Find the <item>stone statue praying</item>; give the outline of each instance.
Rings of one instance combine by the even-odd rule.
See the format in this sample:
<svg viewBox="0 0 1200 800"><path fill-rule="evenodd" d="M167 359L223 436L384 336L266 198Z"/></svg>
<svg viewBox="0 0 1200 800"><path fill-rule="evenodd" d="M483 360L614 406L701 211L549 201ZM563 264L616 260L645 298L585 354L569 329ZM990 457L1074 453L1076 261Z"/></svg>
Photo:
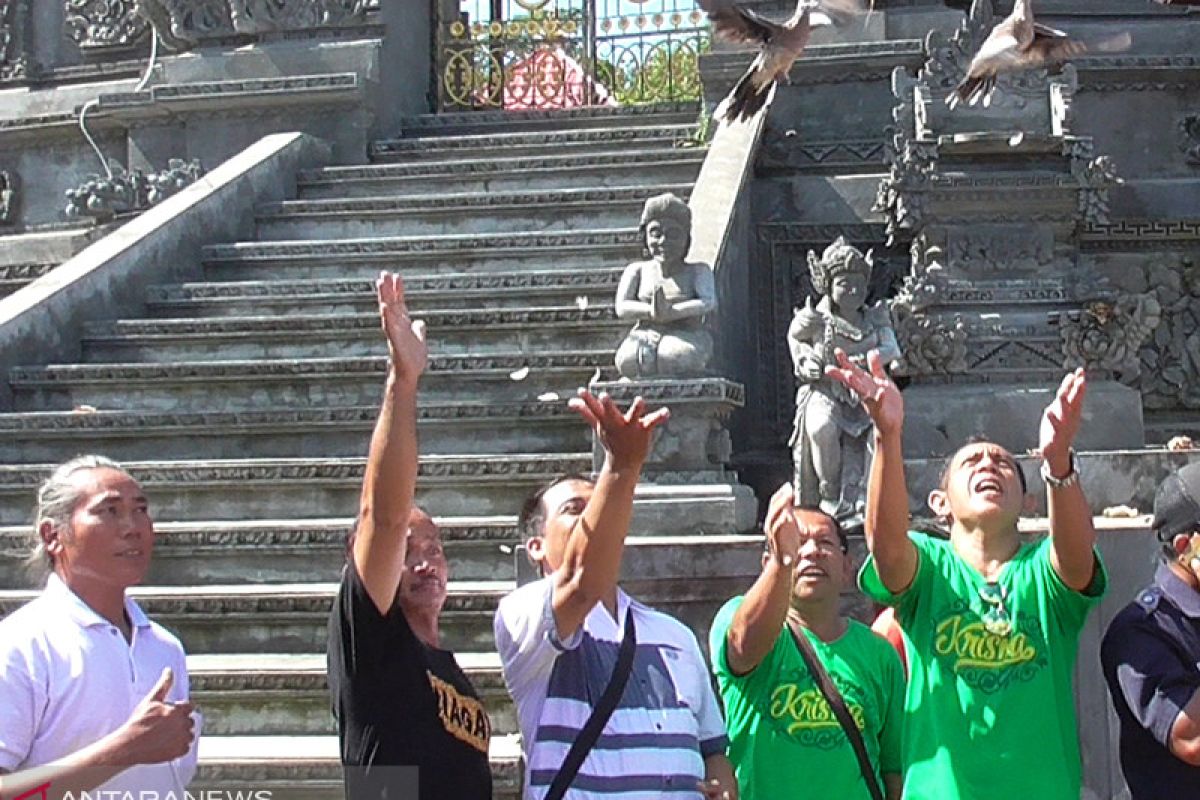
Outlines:
<svg viewBox="0 0 1200 800"><path fill-rule="evenodd" d="M644 379L668 377L692 377L702 375L712 355L713 340L703 326L703 317L717 307L713 273L710 265L685 261L691 238L691 211L681 199L669 192L647 199L641 216L640 227L644 249L643 260L630 263L622 275L616 295L616 313L619 319L637 321L617 350L615 361L621 376L627 379Z"/></svg>
<svg viewBox="0 0 1200 800"><path fill-rule="evenodd" d="M865 478L871 454L871 421L856 395L824 375L825 366L836 364L834 350L841 347L854 363L865 366L868 351L878 349L885 365L901 356L887 306L882 302L867 307L866 297L873 266L871 251L865 255L840 237L818 258L809 250L808 263L814 292L820 299L814 304L812 295L796 313L786 335L798 384L793 432L789 442L793 455L796 505L817 507L841 520L860 517L865 507Z"/></svg>

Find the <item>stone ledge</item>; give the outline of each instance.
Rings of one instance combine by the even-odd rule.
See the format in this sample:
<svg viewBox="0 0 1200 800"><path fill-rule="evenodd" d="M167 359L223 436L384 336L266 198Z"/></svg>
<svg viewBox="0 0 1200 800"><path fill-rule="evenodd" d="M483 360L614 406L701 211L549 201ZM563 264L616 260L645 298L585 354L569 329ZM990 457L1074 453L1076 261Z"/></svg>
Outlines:
<svg viewBox="0 0 1200 800"><path fill-rule="evenodd" d="M85 338L89 341L150 341L182 337L225 336L244 338L258 336L292 336L303 332L369 333L378 340L382 350L384 343L379 333L379 314L348 313L295 316L232 316L200 318L119 320L111 322L95 322L84 325ZM467 328L522 328L530 326L578 327L613 326L619 324L612 305L598 303L582 309L574 305L561 307L442 310L426 310L413 313L431 329L467 334Z"/></svg>
<svg viewBox="0 0 1200 800"><path fill-rule="evenodd" d="M560 122L564 120L593 119L600 120L621 119L635 120L647 117L692 114L699 113L699 104L694 101L682 101L615 107L596 106L567 109L505 111L458 112L431 114L407 118L401 121L401 130L442 131L462 127L474 127L485 124L523 122Z"/></svg>
<svg viewBox="0 0 1200 800"><path fill-rule="evenodd" d="M405 276L405 295L410 300L419 300L423 294L433 294L479 292L491 297L499 290L572 289L598 289L615 290L624 269L599 268L591 270L467 273ZM318 279L302 281L251 281L198 283L148 286L146 292L148 302L155 303L234 299L272 299L307 298L354 299L375 306L374 279Z"/></svg>
<svg viewBox="0 0 1200 800"><path fill-rule="evenodd" d="M686 199L692 184L665 184L612 188L565 189L521 192L483 192L338 199L290 200L262 206L255 213L260 222L270 222L278 218L312 217L352 214L356 217L392 214L419 214L457 212L479 209L494 211L536 209L586 210L598 206L603 209L612 204L639 205L655 193L672 192Z"/></svg>
<svg viewBox="0 0 1200 800"><path fill-rule="evenodd" d="M352 72L271 78L167 84L152 86L139 92L101 93L95 115L97 119L107 117L124 122L138 121L182 113L219 110L223 112L295 106L310 106L314 104L354 103L360 100L362 89L358 75Z"/></svg>
<svg viewBox="0 0 1200 800"><path fill-rule="evenodd" d="M230 412L163 413L132 411L102 411L90 413L55 412L0 414L0 432L78 435L82 433L123 432L134 435L181 428L180 435L194 436L198 433L185 430L191 428L205 429L212 435L238 430L291 429L313 430L322 427L337 427L356 424L372 427L380 411L376 405L311 409L284 408ZM446 401L421 403L418 408L418 420L424 422L481 420L506 421L510 424L525 421L545 422L555 418L574 418L563 401L529 401L524 402L498 401L485 403Z"/></svg>
<svg viewBox="0 0 1200 800"><path fill-rule="evenodd" d="M206 381L220 378L243 379L259 379L320 378L351 375L383 375L387 368L387 357L349 358L188 362L168 364L75 364L40 367L18 367L10 370L9 380L15 387L52 386L83 382L135 381ZM461 374L516 370L525 367L536 370L593 368L611 361L611 350L596 350L549 354L431 355L426 374Z"/></svg>
<svg viewBox="0 0 1200 800"><path fill-rule="evenodd" d="M677 123L640 127L610 127L586 128L546 131L519 131L467 134L456 136L418 136L374 141L370 146L369 157L403 154L419 154L429 150L450 151L517 146L542 146L568 144L591 144L645 142L667 142L669 147L675 142L689 139L696 128L694 121L690 123Z"/></svg>
<svg viewBox="0 0 1200 800"><path fill-rule="evenodd" d="M631 402L637 395L649 402L683 402L726 403L736 406L744 405L745 398L745 388L742 384L719 377L690 378L605 382L592 384L593 389L606 392L620 403Z"/></svg>
<svg viewBox="0 0 1200 800"><path fill-rule="evenodd" d="M481 254L496 252L553 250L585 250L592 253L598 247L619 248L625 253L629 247L637 247L638 229L619 229L550 233L529 233L388 237L329 241L261 242L207 246L202 249L205 262L314 258L322 259L352 257L384 257L393 255L470 253Z"/></svg>
<svg viewBox="0 0 1200 800"><path fill-rule="evenodd" d="M704 157L704 150L697 148L661 148L652 150L637 150L614 153L531 156L483 157L472 160L425 161L399 164L384 163L361 166L333 167L302 172L299 177L300 186L306 186L355 180L382 180L450 176L488 177L497 175L528 174L538 171L570 171L593 170L618 166L625 167L701 163Z"/></svg>
<svg viewBox="0 0 1200 800"><path fill-rule="evenodd" d="M227 554L229 550L250 550L258 554L264 548L309 552L313 547L343 550L353 518L318 520L177 522L155 523L157 537L156 552L169 556L181 551L199 555L208 551L217 555ZM497 544L515 541L518 537L515 516L490 517L435 517L446 543ZM0 526L0 557L20 558L26 554L30 535L30 525Z"/></svg>
<svg viewBox="0 0 1200 800"><path fill-rule="evenodd" d="M223 485L245 489L250 484L268 485L289 482L361 482L366 458L283 458L190 461L126 462L123 466L149 490L165 487L200 489ZM440 479L454 481L463 478L500 480L533 476L544 476L589 470L591 462L589 454L509 454L466 456L421 456L419 474L424 486ZM0 492L36 488L54 468L53 464L0 465Z"/></svg>

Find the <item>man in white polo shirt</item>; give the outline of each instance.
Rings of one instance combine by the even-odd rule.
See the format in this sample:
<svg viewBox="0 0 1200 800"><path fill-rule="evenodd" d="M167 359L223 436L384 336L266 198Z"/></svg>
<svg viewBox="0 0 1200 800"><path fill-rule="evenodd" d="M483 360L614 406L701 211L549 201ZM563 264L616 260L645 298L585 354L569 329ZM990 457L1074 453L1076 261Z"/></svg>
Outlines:
<svg viewBox="0 0 1200 800"><path fill-rule="evenodd" d="M0 622L0 798L7 800L24 795L53 798L85 791L131 793L140 800L182 796L196 769L196 751L184 651L177 638L149 619L125 591L142 581L149 566L155 536L145 497L138 483L116 463L99 456L80 456L58 467L38 492L37 543L31 561L50 566L51 574L41 595Z"/></svg>

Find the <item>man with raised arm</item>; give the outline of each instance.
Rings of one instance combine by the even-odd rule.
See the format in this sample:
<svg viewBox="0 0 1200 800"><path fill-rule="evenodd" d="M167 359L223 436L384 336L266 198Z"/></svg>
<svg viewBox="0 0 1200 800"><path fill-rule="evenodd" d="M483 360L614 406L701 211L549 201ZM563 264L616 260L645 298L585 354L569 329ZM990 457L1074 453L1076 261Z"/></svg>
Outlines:
<svg viewBox="0 0 1200 800"><path fill-rule="evenodd" d="M148 617L126 591L143 581L150 564L156 537L146 496L136 480L117 463L99 455L74 457L56 468L38 491L30 564L51 574L38 597L0 621L0 798L123 797L182 797L196 770L196 739L184 651L178 639Z"/></svg>
<svg viewBox="0 0 1200 800"><path fill-rule="evenodd" d="M358 515L350 541L347 561L329 624L328 672L349 800L405 799L424 799L487 800L492 792L488 753L491 725L479 697L451 651L441 648L439 617L447 595L448 567L436 523L413 503L418 469L417 429L417 387L428 357L422 322L410 320L399 275L383 273L376 284L381 317L390 357L382 407L371 439Z"/></svg>
<svg viewBox="0 0 1200 800"><path fill-rule="evenodd" d="M765 523L767 547L760 576L744 597L735 597L718 612L709 636L712 662L725 707L730 737L729 756L735 767L742 800L800 800L814 795L842 800L870 800L873 796L851 743L792 637L803 634L841 695L859 730L872 770L870 778L886 800L901 798L901 737L905 679L897 653L886 640L841 613L841 592L853 579L846 535L835 519L819 509L795 508L793 487L786 483L772 496Z"/></svg>
<svg viewBox="0 0 1200 800"><path fill-rule="evenodd" d="M623 641L637 641L627 682L617 704L566 791L565 798L640 798L659 797L736 799L736 787L725 751L728 739L697 639L685 625L632 599L617 586L624 543L631 519L634 491L656 427L668 417L666 408L647 415L641 397L623 414L606 394L597 398L583 390L570 404L593 428L606 453L599 477L568 476L555 480L526 500L518 521L530 555L544 577L504 597L495 617L495 634L507 685L516 703L526 762L524 798L536 800L546 797L571 748L612 679Z"/></svg>
<svg viewBox="0 0 1200 800"><path fill-rule="evenodd" d="M860 396L875 425L875 449L869 480L865 530L870 557L860 573L860 586L871 597L894 606L911 643L905 738L905 800L989 800L1002 797L1029 800L1079 800L1081 773L1072 678L1080 632L1087 614L1106 589L1107 577L1094 547L1096 536L1088 503L1080 486L1071 447L1081 421L1086 382L1082 369L1066 375L1042 417L1039 434L1042 477L1047 486L1050 535L1040 542L1022 541L1016 526L1025 501L1024 477L1011 452L987 440L966 444L951 456L939 486L929 494L929 506L951 531L947 542L908 530L909 510L901 441L904 412L902 396L887 375L877 353L870 354L868 373L839 354L839 365L826 371Z"/></svg>

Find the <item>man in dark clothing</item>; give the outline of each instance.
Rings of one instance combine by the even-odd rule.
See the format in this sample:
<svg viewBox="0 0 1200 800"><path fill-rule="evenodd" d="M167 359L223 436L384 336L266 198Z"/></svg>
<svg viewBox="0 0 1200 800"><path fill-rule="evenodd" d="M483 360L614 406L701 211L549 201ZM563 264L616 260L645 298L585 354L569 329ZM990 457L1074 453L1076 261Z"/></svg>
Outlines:
<svg viewBox="0 0 1200 800"><path fill-rule="evenodd" d="M1152 584L1114 618L1102 641L1101 658L1105 677L1120 721L1120 761L1133 800L1200 797L1200 463L1194 463L1168 477L1155 496L1153 527L1163 545L1163 562L1159 565Z"/></svg>
<svg viewBox="0 0 1200 800"><path fill-rule="evenodd" d="M400 276L384 273L376 283L381 316L389 347L390 361L383 404L371 440L358 516L341 584L329 624L328 672L349 800L485 800L493 794L488 756L491 723L477 694L450 651L440 648L439 617L447 595L448 567L436 523L413 503L418 467L416 389L427 358L423 323L409 320Z"/></svg>

